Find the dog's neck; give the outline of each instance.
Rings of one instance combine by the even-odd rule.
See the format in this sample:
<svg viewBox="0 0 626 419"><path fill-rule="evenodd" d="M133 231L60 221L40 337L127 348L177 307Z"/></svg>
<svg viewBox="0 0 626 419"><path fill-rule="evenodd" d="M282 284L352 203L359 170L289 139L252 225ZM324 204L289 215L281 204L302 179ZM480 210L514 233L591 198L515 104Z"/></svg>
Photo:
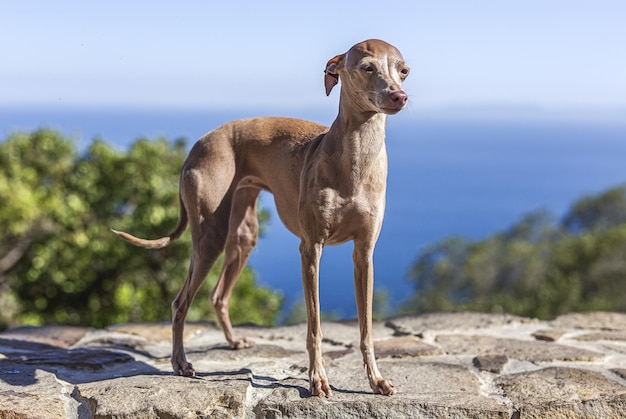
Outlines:
<svg viewBox="0 0 626 419"><path fill-rule="evenodd" d="M360 112L355 112L354 108L348 109L344 101L340 99L339 113L326 135L328 140L326 146L328 151L339 158L345 174L349 173L351 177L361 178L374 164L378 164L380 158L387 158L384 146L386 121L387 114L368 111Z"/></svg>

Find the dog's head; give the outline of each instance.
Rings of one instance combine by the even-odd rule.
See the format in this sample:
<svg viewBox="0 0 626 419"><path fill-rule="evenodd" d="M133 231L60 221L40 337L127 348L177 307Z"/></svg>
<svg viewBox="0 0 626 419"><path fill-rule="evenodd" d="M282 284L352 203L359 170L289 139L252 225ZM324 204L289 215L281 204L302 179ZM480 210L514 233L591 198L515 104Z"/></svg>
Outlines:
<svg viewBox="0 0 626 419"><path fill-rule="evenodd" d="M340 77L345 90L342 99L351 101L353 105L364 111L370 111L388 114L395 114L404 108L408 100L406 92L401 88L401 84L408 76L410 69L397 48L381 40L372 39L358 43L345 53L334 57L327 62L324 79L326 94L329 95L334 86L338 84Z"/></svg>

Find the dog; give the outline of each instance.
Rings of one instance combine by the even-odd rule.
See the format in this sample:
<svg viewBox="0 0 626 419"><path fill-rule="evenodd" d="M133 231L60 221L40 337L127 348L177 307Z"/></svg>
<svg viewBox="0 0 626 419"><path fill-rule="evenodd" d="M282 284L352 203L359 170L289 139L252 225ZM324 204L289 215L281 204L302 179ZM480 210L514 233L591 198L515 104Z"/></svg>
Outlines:
<svg viewBox="0 0 626 419"><path fill-rule="evenodd" d="M313 396L331 396L332 392L325 371L321 348L322 338L318 290L319 262L324 246L354 241L354 277L360 335L360 347L369 383L375 393L390 395L396 393L393 384L382 376L376 364L372 337L373 253L384 216L387 169L385 138L386 117L402 111L409 97L401 87L410 70L398 49L382 40L371 39L356 44L345 53L328 60L324 73L326 96L341 81L338 116L329 128L303 120L269 117L240 120L228 123L203 136L192 148L182 168L180 179L180 221L172 234L156 240L144 240L123 232L112 231L132 244L147 248L161 248L180 237L189 223L192 239L192 253L189 271L182 288L172 303L173 347L171 361L175 375L192 376L196 373L186 358L183 343L184 322L191 303L213 264L221 253L225 254L224 265L211 297L219 323L230 346L235 349L249 347L253 343L244 338L235 338L229 317L228 304L233 288L258 238L257 199L262 189L273 193L279 217L286 227L300 239L303 287L307 313L307 343L310 391Z"/></svg>

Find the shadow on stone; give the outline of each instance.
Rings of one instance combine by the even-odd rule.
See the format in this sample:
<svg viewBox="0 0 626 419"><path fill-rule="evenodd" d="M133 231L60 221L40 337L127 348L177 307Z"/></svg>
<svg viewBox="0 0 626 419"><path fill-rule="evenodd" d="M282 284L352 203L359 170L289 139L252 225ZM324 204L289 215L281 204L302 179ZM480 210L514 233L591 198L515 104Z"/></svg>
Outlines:
<svg viewBox="0 0 626 419"><path fill-rule="evenodd" d="M219 371L204 373L197 373L196 377L199 379L213 379L210 381L244 381L248 383L255 389L262 389L271 390L280 388L289 390L289 389L298 391L300 398L307 398L312 396L309 390L302 386L290 383L298 378L291 377L281 380L271 377L254 374L249 368L243 368L235 371ZM346 392L341 390L335 390L339 392Z"/></svg>
<svg viewBox="0 0 626 419"><path fill-rule="evenodd" d="M12 385L21 386L27 386L38 382L35 374L36 370L48 371L65 381L75 384L120 377L151 374L160 375L164 373L142 362L136 360L129 354L118 350L105 348L90 348L66 349L49 344L8 339L0 339L0 352L3 356L0 360L0 380Z"/></svg>

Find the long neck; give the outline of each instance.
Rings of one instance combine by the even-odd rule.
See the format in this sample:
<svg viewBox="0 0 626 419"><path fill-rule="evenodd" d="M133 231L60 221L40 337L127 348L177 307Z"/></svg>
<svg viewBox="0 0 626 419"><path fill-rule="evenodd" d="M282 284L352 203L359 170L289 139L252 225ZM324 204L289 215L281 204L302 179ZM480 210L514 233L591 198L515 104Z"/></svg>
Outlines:
<svg viewBox="0 0 626 419"><path fill-rule="evenodd" d="M339 112L326 137L333 139L332 144L328 144L331 148L333 154L338 153L343 172L350 175L355 180L365 177L373 165L380 164L380 159L384 158L386 164L386 152L384 148L386 117L384 113L368 112L360 112L351 107L345 101L340 99Z"/></svg>

